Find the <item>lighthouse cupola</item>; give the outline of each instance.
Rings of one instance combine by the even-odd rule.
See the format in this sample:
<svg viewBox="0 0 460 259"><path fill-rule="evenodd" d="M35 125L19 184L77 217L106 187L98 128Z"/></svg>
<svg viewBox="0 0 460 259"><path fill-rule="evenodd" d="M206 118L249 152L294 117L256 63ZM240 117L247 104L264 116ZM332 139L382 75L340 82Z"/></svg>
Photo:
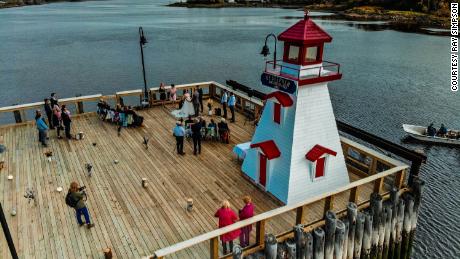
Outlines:
<svg viewBox="0 0 460 259"><path fill-rule="evenodd" d="M333 38L313 22L308 15L308 12L305 12L305 18L283 32L278 37L279 40L284 42L283 63L288 64L303 66L318 64L322 63L324 43L331 42Z"/></svg>

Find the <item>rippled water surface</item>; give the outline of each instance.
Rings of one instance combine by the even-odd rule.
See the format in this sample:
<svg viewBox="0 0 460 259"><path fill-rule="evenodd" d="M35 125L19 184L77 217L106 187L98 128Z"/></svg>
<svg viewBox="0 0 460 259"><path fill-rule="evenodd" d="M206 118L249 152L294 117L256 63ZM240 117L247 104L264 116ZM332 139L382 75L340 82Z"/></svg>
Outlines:
<svg viewBox="0 0 460 259"><path fill-rule="evenodd" d="M96 93L111 94L118 90L140 88L142 84L137 27L142 25L149 41L145 51L148 82L152 87L162 81L175 84L213 80L223 82L227 79L232 79L254 87L260 87L259 78L265 62L259 54L265 35L272 32L278 33L296 21L293 17L301 17L303 13L293 10L271 9L192 9L163 7L166 1L140 0L115 0L94 2L62 3L0 10L0 106L35 101L55 91L61 96ZM407 123L424 125L434 121L438 126L442 122L453 128L460 128L460 96L449 91L449 38L384 30L378 31L365 31L366 26L350 26L350 22L316 20L335 39L325 50L326 59L341 63L344 76L342 80L332 83L330 89L336 115L340 119L397 143L401 143L411 148L422 148L430 158L422 170L422 177L427 183L419 224L413 258L460 258L460 197L460 149L425 145L401 141L404 135L401 125Z"/></svg>

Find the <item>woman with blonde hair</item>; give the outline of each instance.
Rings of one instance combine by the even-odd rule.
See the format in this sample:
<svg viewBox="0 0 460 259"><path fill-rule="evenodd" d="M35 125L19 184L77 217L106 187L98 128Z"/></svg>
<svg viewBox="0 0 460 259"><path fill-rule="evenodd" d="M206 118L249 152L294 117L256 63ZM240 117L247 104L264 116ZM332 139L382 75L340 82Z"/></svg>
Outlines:
<svg viewBox="0 0 460 259"><path fill-rule="evenodd" d="M228 200L224 200L223 202L222 200L221 208L219 208L215 214L215 217L219 217L219 221L218 225L220 229L221 228L232 224L236 222L237 222L238 219L235 212L230 208L230 204ZM231 232L221 235L220 238L222 243L223 251L223 255L227 254L227 251L232 252L233 248L233 240L235 240L240 234L240 230L238 229ZM227 250L227 243L229 243L229 250Z"/></svg>
<svg viewBox="0 0 460 259"><path fill-rule="evenodd" d="M73 181L70 185L69 191L67 195L66 200L67 205L74 208L76 212L77 221L80 226L83 226L86 222L86 225L88 229L94 227L94 224L91 223L89 213L85 203L84 199L86 195L83 191L85 187L80 187L78 183ZM83 215L85 219L85 223L84 224L82 220L81 219L82 214Z"/></svg>
<svg viewBox="0 0 460 259"><path fill-rule="evenodd" d="M240 220L244 220L250 218L254 216L254 206L252 202L252 200L250 196L244 196L243 198L243 202L245 203L244 207L240 210L239 211L239 218ZM250 233L252 229L252 225L247 225L249 226L246 226L241 229L240 240L240 244L243 248L249 246L249 243Z"/></svg>

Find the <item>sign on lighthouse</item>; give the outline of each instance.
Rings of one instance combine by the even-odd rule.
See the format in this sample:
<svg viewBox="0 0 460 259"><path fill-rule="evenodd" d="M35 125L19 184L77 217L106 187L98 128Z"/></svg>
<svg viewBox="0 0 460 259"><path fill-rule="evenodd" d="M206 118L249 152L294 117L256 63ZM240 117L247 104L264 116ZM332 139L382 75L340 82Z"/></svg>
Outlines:
<svg viewBox="0 0 460 259"><path fill-rule="evenodd" d="M297 202L336 189L349 183L349 179L331 102L327 82L341 79L340 64L324 61L323 56L324 43L332 42L332 38L305 14L305 18L278 35L278 40L284 42L283 62L269 61L261 77L262 84L268 87L269 93L266 97L266 102L257 128L253 137L242 166L242 171L260 186L286 204Z"/></svg>

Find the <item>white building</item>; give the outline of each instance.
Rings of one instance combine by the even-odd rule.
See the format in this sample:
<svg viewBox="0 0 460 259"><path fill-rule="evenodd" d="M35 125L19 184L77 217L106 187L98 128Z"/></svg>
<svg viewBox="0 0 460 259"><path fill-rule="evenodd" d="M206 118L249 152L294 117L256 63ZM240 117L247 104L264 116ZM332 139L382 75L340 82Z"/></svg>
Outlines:
<svg viewBox="0 0 460 259"><path fill-rule="evenodd" d="M286 204L297 202L336 189L349 183L349 180L329 93L327 83L341 78L338 64L322 61L324 43L333 41L331 37L317 25L306 15L304 20L300 21L279 35L278 39L284 42L283 60L277 63L268 62L267 67L261 78L262 83L270 89L262 115L242 165L242 171L260 186Z"/></svg>

